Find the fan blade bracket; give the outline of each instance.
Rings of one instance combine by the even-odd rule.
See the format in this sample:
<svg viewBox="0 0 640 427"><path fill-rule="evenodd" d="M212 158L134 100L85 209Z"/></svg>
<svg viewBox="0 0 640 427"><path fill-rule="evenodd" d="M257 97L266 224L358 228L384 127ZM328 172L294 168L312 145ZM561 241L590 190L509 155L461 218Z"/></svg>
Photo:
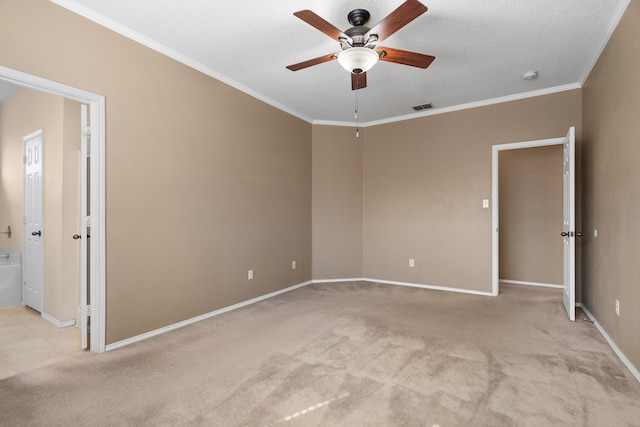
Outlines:
<svg viewBox="0 0 640 427"><path fill-rule="evenodd" d="M351 38L344 36L346 37L339 37L338 40L340 43L343 49L343 50L353 46L353 41Z"/></svg>
<svg viewBox="0 0 640 427"><path fill-rule="evenodd" d="M368 46L372 45L376 45L374 44L379 41L379 38L377 34L369 34L368 38L365 44Z"/></svg>

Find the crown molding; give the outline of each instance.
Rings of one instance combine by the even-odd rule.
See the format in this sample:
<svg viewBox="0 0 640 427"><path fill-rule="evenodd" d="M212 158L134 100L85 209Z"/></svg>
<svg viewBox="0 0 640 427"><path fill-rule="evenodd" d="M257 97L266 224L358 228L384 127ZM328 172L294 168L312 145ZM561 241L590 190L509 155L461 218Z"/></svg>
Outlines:
<svg viewBox="0 0 640 427"><path fill-rule="evenodd" d="M583 87L605 48L623 16L631 0L622 0L619 4L615 11L612 19L605 35L599 44L591 59L585 68L579 82L580 86Z"/></svg>
<svg viewBox="0 0 640 427"><path fill-rule="evenodd" d="M222 82L248 95L291 115L307 122L312 123L312 119L279 103L212 69L143 35L109 18L74 2L69 0L48 0L55 4L117 33L181 63L193 69Z"/></svg>
<svg viewBox="0 0 640 427"><path fill-rule="evenodd" d="M373 121L359 123L357 126L361 128L369 127L396 122L410 120L423 117L437 115L441 114L503 103L552 94L578 89L582 87L578 82L564 85L532 91L495 98L441 108L435 108L424 112L411 114ZM352 122L328 121L324 120L313 120L312 125L324 125L335 126L356 127L356 124Z"/></svg>

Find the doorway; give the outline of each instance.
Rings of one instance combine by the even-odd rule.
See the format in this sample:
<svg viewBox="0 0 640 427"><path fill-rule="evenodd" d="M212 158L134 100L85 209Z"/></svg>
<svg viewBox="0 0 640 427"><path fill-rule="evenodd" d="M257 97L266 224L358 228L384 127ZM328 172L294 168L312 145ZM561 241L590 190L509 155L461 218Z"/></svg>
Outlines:
<svg viewBox="0 0 640 427"><path fill-rule="evenodd" d="M80 104L59 96L26 88L20 87L2 96L0 132L0 150L2 177L0 196L0 217L14 226L14 237L2 239L2 246L22 253L22 277L21 296L13 306L0 310L0 359L4 375L10 375L38 367L53 360L61 360L82 351L81 329L72 325L80 325L76 315L80 302L79 267L80 255L78 243L69 237L79 230L79 172L80 128ZM20 356L28 353L29 357Z"/></svg>
<svg viewBox="0 0 640 427"><path fill-rule="evenodd" d="M104 155L105 135L105 100L103 96L58 83L25 73L0 66L0 79L15 85L49 93L84 104L88 106L90 121L90 138L83 147L92 155L87 156L90 167L86 179L87 189L90 199L86 202L90 209L86 215L80 218L81 230L91 229L91 238L83 255L86 259L86 272L86 276L81 278L86 285L84 288L89 296L86 304L82 304L81 317L85 325L89 316L91 325L90 348L92 352L100 353L105 351L105 244L104 239L105 227L104 223L105 199Z"/></svg>
<svg viewBox="0 0 640 427"><path fill-rule="evenodd" d="M563 245L560 237L562 230L563 198L563 179L562 168L563 146L555 145L499 151L499 219L500 223L499 244L499 275L500 283L540 287L563 288Z"/></svg>
<svg viewBox="0 0 640 427"><path fill-rule="evenodd" d="M499 244L500 234L499 209L500 205L499 198L499 155L501 151L559 145L563 146L563 205L562 228L561 235L563 239L563 302L570 320L575 320L575 238L580 234L575 232L575 128L571 127L565 137L508 144L494 145L492 152L492 196L493 200L492 211L492 295L497 296L499 292L500 272L500 257Z"/></svg>

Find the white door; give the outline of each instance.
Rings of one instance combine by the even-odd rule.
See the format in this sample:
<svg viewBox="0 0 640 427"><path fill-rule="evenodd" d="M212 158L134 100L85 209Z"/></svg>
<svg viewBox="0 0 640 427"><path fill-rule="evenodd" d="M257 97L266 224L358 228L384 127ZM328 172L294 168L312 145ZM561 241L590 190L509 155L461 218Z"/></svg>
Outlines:
<svg viewBox="0 0 640 427"><path fill-rule="evenodd" d="M564 142L563 171L563 229L562 234L564 241L564 261L563 298L564 306L571 321L575 321L575 241L576 237L575 226L575 128L571 127L568 132Z"/></svg>
<svg viewBox="0 0 640 427"><path fill-rule="evenodd" d="M42 228L43 216L43 194L42 159L43 131L39 130L23 138L24 183L23 208L24 239L23 258L23 303L42 313L42 303L43 268L44 258Z"/></svg>
<svg viewBox="0 0 640 427"><path fill-rule="evenodd" d="M90 132L87 109L87 105L81 105L81 147L80 170L80 233L74 236L74 239L78 240L80 245L80 303L81 313L80 317L81 339L81 348L85 350L88 346L88 324L89 314L88 310L89 300L88 302L89 295L88 288L89 284L88 275L89 271L88 264L88 241L89 231L87 218L88 212L88 187L88 165L90 141L91 136Z"/></svg>

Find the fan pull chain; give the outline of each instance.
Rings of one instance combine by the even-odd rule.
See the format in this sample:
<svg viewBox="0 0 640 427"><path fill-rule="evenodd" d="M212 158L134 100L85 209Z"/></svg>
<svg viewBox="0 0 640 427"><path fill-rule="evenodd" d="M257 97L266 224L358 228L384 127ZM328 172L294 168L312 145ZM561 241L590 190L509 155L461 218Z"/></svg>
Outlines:
<svg viewBox="0 0 640 427"><path fill-rule="evenodd" d="M356 137L359 138L359 128L358 109L359 105L358 98L358 91L356 88L355 93L355 109L356 129ZM359 81L358 83L359 75L356 75L356 87L359 87Z"/></svg>

